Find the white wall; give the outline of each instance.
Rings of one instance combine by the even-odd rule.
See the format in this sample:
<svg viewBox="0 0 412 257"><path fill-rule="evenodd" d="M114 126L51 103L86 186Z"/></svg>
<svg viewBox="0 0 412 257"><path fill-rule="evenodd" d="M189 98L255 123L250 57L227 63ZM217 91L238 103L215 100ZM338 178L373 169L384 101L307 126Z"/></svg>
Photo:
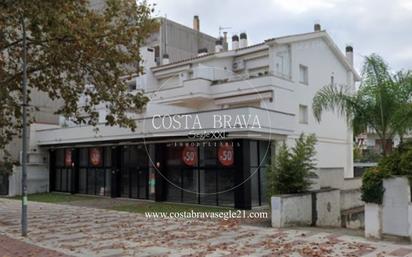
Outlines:
<svg viewBox="0 0 412 257"><path fill-rule="evenodd" d="M311 224L312 220L312 203L310 194L302 194L302 195L280 196L275 196L271 198L272 227L278 227L276 228L291 226L307 226Z"/></svg>
<svg viewBox="0 0 412 257"><path fill-rule="evenodd" d="M27 176L28 194L41 193L49 191L49 172L48 165L28 165L27 170ZM12 175L9 178L9 196L21 195L21 178L22 174L21 171L21 167L14 167Z"/></svg>
<svg viewBox="0 0 412 257"><path fill-rule="evenodd" d="M316 147L317 155L318 167L323 168L334 168L343 167L345 171L345 177L353 177L352 150L352 138L344 117L340 117L337 113L327 112L323 113L321 122L316 121L311 110L312 100L317 91L327 84L330 84L330 78L333 73L335 83L340 84L347 84L348 76L347 70L340 62L322 39L316 39L291 44L292 54L292 63L293 99L289 100L294 102L293 111L295 114L299 114L299 104L308 106L309 110L308 120L308 124L300 124L298 119L299 115L295 115L295 122L296 126L295 135L290 138L288 143L293 145L293 139L297 138L300 133L315 133L318 139L318 143ZM299 65L301 64L308 67L308 85L299 83Z"/></svg>
<svg viewBox="0 0 412 257"><path fill-rule="evenodd" d="M340 221L341 217L340 195L340 190L329 190L325 191L319 191L316 195L316 207L317 217L316 226L327 226L340 227L341 223Z"/></svg>
<svg viewBox="0 0 412 257"><path fill-rule="evenodd" d="M383 225L383 233L392 235L409 236L408 215L408 209L411 202L411 198L409 181L406 177L395 177L388 179L384 179L383 184L385 190L383 200L383 209L382 213Z"/></svg>

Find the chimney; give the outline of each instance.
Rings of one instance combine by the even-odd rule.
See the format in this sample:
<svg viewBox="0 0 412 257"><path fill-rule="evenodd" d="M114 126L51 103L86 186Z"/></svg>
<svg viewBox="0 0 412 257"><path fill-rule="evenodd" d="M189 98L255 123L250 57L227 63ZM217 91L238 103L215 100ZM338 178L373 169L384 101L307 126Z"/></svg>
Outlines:
<svg viewBox="0 0 412 257"><path fill-rule="evenodd" d="M223 38L221 37L217 40L216 41L215 48L215 52L218 53L218 52L222 52L224 48L223 45Z"/></svg>
<svg viewBox="0 0 412 257"><path fill-rule="evenodd" d="M208 49L206 48L202 48L198 50L198 56L202 56L208 54Z"/></svg>
<svg viewBox="0 0 412 257"><path fill-rule="evenodd" d="M237 50L239 47L239 37L237 35L233 35L232 38L232 50Z"/></svg>
<svg viewBox="0 0 412 257"><path fill-rule="evenodd" d="M223 47L224 51L228 51L228 42L227 37L228 31L227 33L226 31L222 33L224 34L223 41Z"/></svg>
<svg viewBox="0 0 412 257"><path fill-rule="evenodd" d="M346 57L349 63L353 66L354 59L353 52L353 47L351 45L347 45L345 51L346 49Z"/></svg>
<svg viewBox="0 0 412 257"><path fill-rule="evenodd" d="M239 48L244 48L248 46L247 35L246 33L241 33L240 35L240 39Z"/></svg>
<svg viewBox="0 0 412 257"><path fill-rule="evenodd" d="M321 27L320 23L315 23L314 26L314 31L316 32L320 32L321 31Z"/></svg>
<svg viewBox="0 0 412 257"><path fill-rule="evenodd" d="M163 53L162 64L163 65L165 65L170 63L169 55L166 53L164 55Z"/></svg>
<svg viewBox="0 0 412 257"><path fill-rule="evenodd" d="M200 30L200 23L199 16L197 15L195 15L193 19L193 29L199 32Z"/></svg>

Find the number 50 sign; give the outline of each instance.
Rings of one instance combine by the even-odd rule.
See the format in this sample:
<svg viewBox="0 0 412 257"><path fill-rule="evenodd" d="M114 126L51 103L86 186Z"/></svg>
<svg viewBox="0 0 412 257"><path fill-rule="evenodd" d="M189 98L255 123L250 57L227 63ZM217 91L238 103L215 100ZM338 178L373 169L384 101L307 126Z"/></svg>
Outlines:
<svg viewBox="0 0 412 257"><path fill-rule="evenodd" d="M229 166L233 165L234 161L234 153L233 146L229 145L220 145L218 151L218 158L220 163L224 166Z"/></svg>
<svg viewBox="0 0 412 257"><path fill-rule="evenodd" d="M182 154L182 159L185 164L189 166L196 166L197 164L198 159L197 152L197 147L187 146L183 149Z"/></svg>

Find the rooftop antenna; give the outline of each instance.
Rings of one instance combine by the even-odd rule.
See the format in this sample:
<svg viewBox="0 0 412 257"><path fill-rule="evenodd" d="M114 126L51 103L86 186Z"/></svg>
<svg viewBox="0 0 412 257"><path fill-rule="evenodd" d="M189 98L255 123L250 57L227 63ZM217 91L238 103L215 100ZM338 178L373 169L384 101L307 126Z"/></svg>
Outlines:
<svg viewBox="0 0 412 257"><path fill-rule="evenodd" d="M225 27L219 26L219 38L221 35L223 30L225 30L232 29L232 27Z"/></svg>
<svg viewBox="0 0 412 257"><path fill-rule="evenodd" d="M167 51L168 38L167 29L168 31L167 24L168 22L167 18L167 14L166 12L164 16L165 18L165 47L164 51ZM162 55L164 54L163 52Z"/></svg>

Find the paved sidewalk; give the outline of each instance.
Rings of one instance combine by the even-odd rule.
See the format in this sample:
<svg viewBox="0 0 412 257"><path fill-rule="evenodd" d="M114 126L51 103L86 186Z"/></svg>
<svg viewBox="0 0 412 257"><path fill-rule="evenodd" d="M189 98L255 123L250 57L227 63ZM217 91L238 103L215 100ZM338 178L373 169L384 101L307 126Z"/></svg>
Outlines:
<svg viewBox="0 0 412 257"><path fill-rule="evenodd" d="M235 221L224 221L202 220L191 221L185 220L148 220L143 215L99 209L55 204L29 203L29 219L30 231L28 239L21 239L19 235L20 201L0 199L0 233L16 239L29 242L37 246L47 248L69 255L82 257L103 256L240 256L272 256L305 257L342 256L346 257L365 256L407 256L412 257L412 246L396 244L385 242L371 242L359 237L347 236L340 236L329 233L313 231L291 230L282 230L252 226L240 225ZM48 255L32 255L42 257Z"/></svg>
<svg viewBox="0 0 412 257"><path fill-rule="evenodd" d="M31 256L36 257L34 256L49 257L70 257L70 256L54 251L43 248L23 242L19 240L13 239L6 236L0 235L0 257L27 257Z"/></svg>

